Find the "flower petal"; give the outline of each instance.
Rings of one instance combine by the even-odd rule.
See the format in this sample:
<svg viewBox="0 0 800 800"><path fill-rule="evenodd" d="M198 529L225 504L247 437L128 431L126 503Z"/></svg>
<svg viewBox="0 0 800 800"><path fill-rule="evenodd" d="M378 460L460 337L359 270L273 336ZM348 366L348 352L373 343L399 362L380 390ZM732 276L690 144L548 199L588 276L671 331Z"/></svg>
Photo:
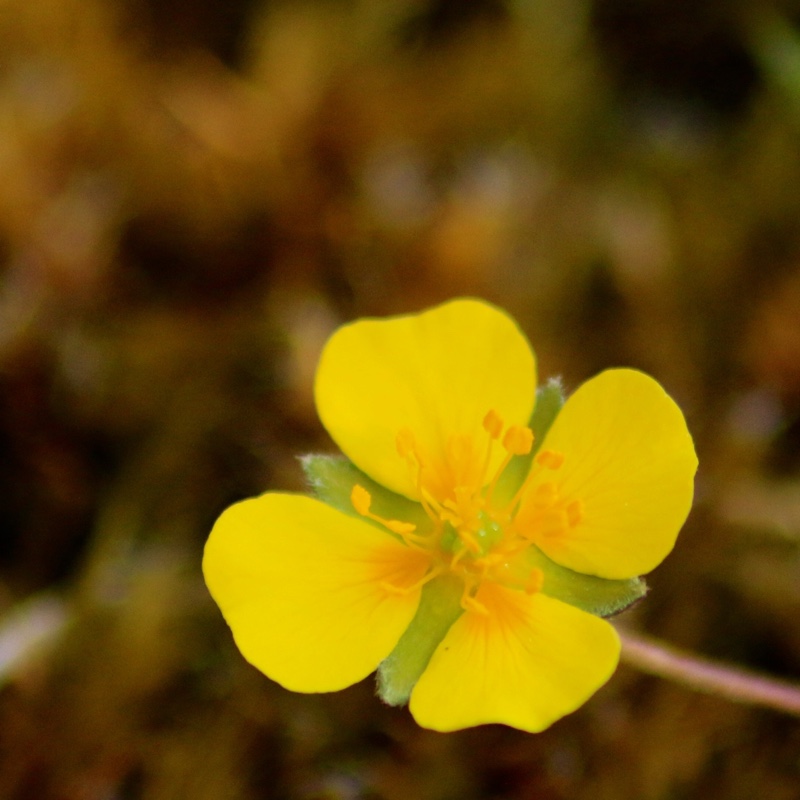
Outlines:
<svg viewBox="0 0 800 800"><path fill-rule="evenodd" d="M562 466L553 471L536 467L516 518L521 530L529 527L535 542L553 561L579 572L615 579L629 578L652 570L670 551L691 507L697 458L682 412L656 381L639 371L614 368L584 383L567 401L548 433L542 448L560 453L565 457ZM572 527L537 531L536 514L537 489L546 482L555 485L562 508L578 501L578 511Z"/></svg>
<svg viewBox="0 0 800 800"><path fill-rule="evenodd" d="M455 622L435 653L411 694L410 709L417 722L424 727L445 732L486 723L502 723L530 732L539 732L580 706L611 676L618 662L619 642L616 632L607 622L540 593L532 596L493 584L483 584L476 597L489 611L488 617L469 610Z"/></svg>
<svg viewBox="0 0 800 800"><path fill-rule="evenodd" d="M238 503L225 511L215 525L204 550L203 569L206 583L233 632L234 638L244 657L271 678L292 691L315 692L339 690L364 678L390 653L415 614L421 596L419 587L402 594L385 589L386 584L407 589L422 577L428 566L427 558L369 523L347 516L309 497L271 493Z"/></svg>
<svg viewBox="0 0 800 800"><path fill-rule="evenodd" d="M527 424L535 400L535 362L531 347L513 320L499 308L475 299L459 299L418 314L390 318L359 320L336 331L324 348L316 376L315 393L318 412L325 427L348 458L379 483L407 497L417 498L414 480L406 462L397 455L396 440L401 429L409 429L433 470L441 470L447 443L454 435L480 436L481 461L486 440L481 424L489 409L497 411L507 424ZM497 452L492 466L498 465L503 453Z"/></svg>

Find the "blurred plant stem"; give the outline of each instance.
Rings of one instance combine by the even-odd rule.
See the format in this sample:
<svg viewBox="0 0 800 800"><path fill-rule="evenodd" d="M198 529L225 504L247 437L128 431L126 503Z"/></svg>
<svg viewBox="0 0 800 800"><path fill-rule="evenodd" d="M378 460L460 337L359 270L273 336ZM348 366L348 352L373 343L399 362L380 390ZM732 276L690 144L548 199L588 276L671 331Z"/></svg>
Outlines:
<svg viewBox="0 0 800 800"><path fill-rule="evenodd" d="M646 673L679 683L691 689L718 696L736 702L767 707L800 717L800 686L747 670L697 656L666 644L657 639L618 629L622 645L621 661Z"/></svg>

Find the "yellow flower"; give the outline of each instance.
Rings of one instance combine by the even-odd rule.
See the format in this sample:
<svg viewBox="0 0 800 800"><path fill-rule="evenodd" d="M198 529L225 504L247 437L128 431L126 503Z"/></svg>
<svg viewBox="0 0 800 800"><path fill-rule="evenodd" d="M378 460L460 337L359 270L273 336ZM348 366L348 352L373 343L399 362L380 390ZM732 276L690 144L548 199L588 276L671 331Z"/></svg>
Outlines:
<svg viewBox="0 0 800 800"><path fill-rule="evenodd" d="M564 403L553 383L536 393L535 357L524 335L504 312L480 300L462 298L415 315L356 322L336 330L323 351L315 382L316 403L323 423L348 460L312 457L305 464L319 499L273 492L233 505L218 519L206 546L203 566L207 584L230 626L239 649L251 663L288 689L304 692L333 691L355 683L379 667L379 693L391 703L409 700L411 713L424 726L444 732L493 721L536 732L579 707L612 675L618 661L619 641L612 626L596 614L617 611L645 592L637 576L654 568L672 548L691 505L697 458L680 409L654 380L632 369L611 369L586 382Z"/></svg>

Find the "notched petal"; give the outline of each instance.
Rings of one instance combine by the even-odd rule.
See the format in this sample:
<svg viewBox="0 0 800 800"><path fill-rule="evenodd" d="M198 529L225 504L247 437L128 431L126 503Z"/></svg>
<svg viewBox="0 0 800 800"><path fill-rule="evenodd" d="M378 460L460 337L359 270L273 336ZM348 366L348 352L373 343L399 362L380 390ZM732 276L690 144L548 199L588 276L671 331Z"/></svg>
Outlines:
<svg viewBox="0 0 800 800"><path fill-rule="evenodd" d="M682 411L655 380L633 369L612 369L590 379L569 397L546 436L542 447L564 459L556 469L542 469L531 479L517 516L518 524L526 526L539 547L554 561L573 570L610 579L626 579L649 572L670 552L691 507L697 459ZM562 531L537 530L537 520L542 518L537 505L548 493L558 498L562 510L575 512L568 526L562 525Z"/></svg>
<svg viewBox="0 0 800 800"><path fill-rule="evenodd" d="M420 313L380 319L362 319L338 329L327 342L320 359L315 382L315 399L322 423L347 457L380 484L411 499L418 499L416 477L397 453L397 436L402 430L412 431L417 448L434 472L443 466L451 438L482 436L481 424L488 411L495 410L506 424L525 425L533 409L536 383L535 359L531 346L513 319L500 309L479 299L457 299ZM503 454L498 451L489 466L489 473L500 464Z"/></svg>
<svg viewBox="0 0 800 800"><path fill-rule="evenodd" d="M428 560L379 529L305 496L271 493L238 503L225 511L215 525L204 550L203 570L207 586L231 628L237 645L245 658L271 678L292 691L315 692L339 690L366 677L390 653L416 613L421 590L402 591L418 582L428 568Z"/></svg>
<svg viewBox="0 0 800 800"><path fill-rule="evenodd" d="M476 598L490 613L466 612L452 625L411 694L410 711L421 726L444 732L487 723L502 723L530 732L541 732L559 718L577 709L611 676L618 662L620 645L616 631L606 621L540 593L532 595L489 584L481 586Z"/></svg>

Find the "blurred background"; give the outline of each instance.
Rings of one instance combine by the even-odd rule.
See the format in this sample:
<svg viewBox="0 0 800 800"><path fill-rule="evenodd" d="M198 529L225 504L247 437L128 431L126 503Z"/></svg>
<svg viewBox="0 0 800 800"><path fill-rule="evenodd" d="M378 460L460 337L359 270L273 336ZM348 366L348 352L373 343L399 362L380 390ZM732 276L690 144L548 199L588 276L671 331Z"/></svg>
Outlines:
<svg viewBox="0 0 800 800"><path fill-rule="evenodd" d="M226 504L269 488L303 489L297 453L333 449L314 413L311 388L317 353L332 328L355 317L410 311L465 293L491 299L515 315L535 346L542 376L562 375L569 390L605 366L634 365L657 377L685 410L700 456L696 506L672 556L650 577L651 595L619 621L707 655L795 680L800 676L800 7L796 0L365 0L0 0L0 797L16 800L358 800L564 800L797 799L800 782L800 725L797 720L696 694L624 667L585 707L537 737L494 725L445 736L418 729L405 710L382 706L370 680L336 695L304 696L286 692L244 663L202 582L199 559L210 526Z"/></svg>

